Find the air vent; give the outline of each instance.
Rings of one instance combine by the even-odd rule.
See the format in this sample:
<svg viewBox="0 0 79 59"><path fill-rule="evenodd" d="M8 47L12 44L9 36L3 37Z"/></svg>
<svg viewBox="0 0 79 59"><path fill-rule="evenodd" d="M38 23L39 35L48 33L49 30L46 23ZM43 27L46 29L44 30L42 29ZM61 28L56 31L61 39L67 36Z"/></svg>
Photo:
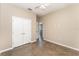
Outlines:
<svg viewBox="0 0 79 59"><path fill-rule="evenodd" d="M32 11L32 9L30 8L27 9L30 11Z"/></svg>

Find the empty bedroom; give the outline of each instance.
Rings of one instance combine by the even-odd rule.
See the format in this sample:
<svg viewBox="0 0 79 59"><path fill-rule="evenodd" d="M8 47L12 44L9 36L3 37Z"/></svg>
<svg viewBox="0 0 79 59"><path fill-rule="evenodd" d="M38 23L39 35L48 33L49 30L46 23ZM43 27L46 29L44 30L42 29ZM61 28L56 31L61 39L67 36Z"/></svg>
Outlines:
<svg viewBox="0 0 79 59"><path fill-rule="evenodd" d="M0 56L79 56L79 3L0 3Z"/></svg>

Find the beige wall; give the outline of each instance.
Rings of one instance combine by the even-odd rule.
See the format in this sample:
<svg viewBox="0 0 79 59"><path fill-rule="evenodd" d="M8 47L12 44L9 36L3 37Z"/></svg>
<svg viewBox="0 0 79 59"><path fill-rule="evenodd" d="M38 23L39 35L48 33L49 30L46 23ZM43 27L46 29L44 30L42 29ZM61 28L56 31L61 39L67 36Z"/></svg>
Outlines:
<svg viewBox="0 0 79 59"><path fill-rule="evenodd" d="M1 3L0 5L0 19L1 17Z"/></svg>
<svg viewBox="0 0 79 59"><path fill-rule="evenodd" d="M1 4L1 10L0 8L1 12L0 10L1 13L0 24L0 50L2 50L7 49L12 47L12 16L16 16L26 18L28 18L32 20L32 41L34 41L36 37L36 15L34 13L26 11L17 7L11 5L5 4Z"/></svg>
<svg viewBox="0 0 79 59"><path fill-rule="evenodd" d="M45 40L47 40L53 42L53 41L61 44L69 46L74 48L79 49L79 4L74 4L72 5L71 5L67 7L57 11L49 13L49 14L42 17L41 17L40 21L43 22L44 26L44 36Z"/></svg>

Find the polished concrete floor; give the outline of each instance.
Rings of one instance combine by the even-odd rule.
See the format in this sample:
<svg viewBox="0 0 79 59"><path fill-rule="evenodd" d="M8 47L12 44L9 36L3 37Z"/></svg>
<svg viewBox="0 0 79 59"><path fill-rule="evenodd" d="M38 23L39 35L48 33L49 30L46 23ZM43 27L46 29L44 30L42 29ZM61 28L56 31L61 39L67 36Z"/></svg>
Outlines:
<svg viewBox="0 0 79 59"><path fill-rule="evenodd" d="M0 55L5 56L79 56L79 51L71 50L73 49L66 48L62 46L58 45L45 41L44 40L43 45L38 45L38 43L34 42L36 43L27 44L20 46L9 51L5 52Z"/></svg>

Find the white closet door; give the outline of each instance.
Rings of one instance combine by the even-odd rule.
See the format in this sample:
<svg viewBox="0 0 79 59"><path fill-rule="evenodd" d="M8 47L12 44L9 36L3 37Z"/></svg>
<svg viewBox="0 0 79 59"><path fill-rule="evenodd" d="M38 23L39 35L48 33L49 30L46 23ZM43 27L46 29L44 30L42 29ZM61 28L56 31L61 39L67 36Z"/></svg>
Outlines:
<svg viewBox="0 0 79 59"><path fill-rule="evenodd" d="M20 18L16 17L12 17L12 43L13 47L16 47L22 45L23 41L23 20Z"/></svg>
<svg viewBox="0 0 79 59"><path fill-rule="evenodd" d="M26 43L27 41L27 43L31 42L31 20L27 19L25 19L24 22L24 43Z"/></svg>
<svg viewBox="0 0 79 59"><path fill-rule="evenodd" d="M13 47L17 47L24 44L31 42L31 20L21 18L17 17L12 17L12 45Z"/></svg>

